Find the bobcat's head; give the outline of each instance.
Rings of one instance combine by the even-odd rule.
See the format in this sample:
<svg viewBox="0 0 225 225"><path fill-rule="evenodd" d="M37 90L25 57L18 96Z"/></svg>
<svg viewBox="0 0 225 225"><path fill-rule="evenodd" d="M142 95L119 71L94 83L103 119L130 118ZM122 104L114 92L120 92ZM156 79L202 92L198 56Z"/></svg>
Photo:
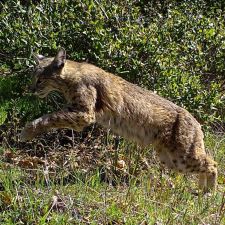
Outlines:
<svg viewBox="0 0 225 225"><path fill-rule="evenodd" d="M31 87L31 91L36 95L41 98L43 98L47 96L50 92L55 90L60 92L58 83L60 78L59 76L62 71L65 64L66 58L66 54L65 50L61 48L57 54L55 58L45 58L44 56L40 56L40 55L36 57L37 65L34 71L34 73Z"/></svg>

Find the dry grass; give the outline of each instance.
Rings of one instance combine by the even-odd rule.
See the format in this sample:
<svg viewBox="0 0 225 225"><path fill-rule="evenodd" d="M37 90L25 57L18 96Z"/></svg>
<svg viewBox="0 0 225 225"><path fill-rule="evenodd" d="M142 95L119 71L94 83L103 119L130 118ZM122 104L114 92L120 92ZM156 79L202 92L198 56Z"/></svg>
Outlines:
<svg viewBox="0 0 225 225"><path fill-rule="evenodd" d="M225 190L224 186L225 180L225 153L225 145L224 136L208 135L206 139L207 146L219 163L219 186L217 194L197 195L194 179L165 170L161 168L153 151L146 149L142 150L133 144L125 142L111 135L98 131L94 135L91 131L82 136L75 136L69 131L62 131L64 135L54 132L45 137L48 142L43 140L25 144L22 149L17 149L2 147L0 161L0 224L132 224L225 224Z"/></svg>

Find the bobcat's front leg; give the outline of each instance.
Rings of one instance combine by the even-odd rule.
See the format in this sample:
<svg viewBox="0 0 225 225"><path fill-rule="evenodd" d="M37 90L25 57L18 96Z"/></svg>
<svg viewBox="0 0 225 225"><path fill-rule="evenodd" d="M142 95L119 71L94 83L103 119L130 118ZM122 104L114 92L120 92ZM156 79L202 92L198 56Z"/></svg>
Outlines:
<svg viewBox="0 0 225 225"><path fill-rule="evenodd" d="M77 131L82 131L84 127L86 127L91 124L96 122L95 121L95 113L91 111L90 112L70 111L59 111L54 113L45 115L37 119L30 123L28 123L22 131L20 136L20 140L23 141L30 140L34 138L36 136L45 132L46 132L52 128L71 128Z"/></svg>

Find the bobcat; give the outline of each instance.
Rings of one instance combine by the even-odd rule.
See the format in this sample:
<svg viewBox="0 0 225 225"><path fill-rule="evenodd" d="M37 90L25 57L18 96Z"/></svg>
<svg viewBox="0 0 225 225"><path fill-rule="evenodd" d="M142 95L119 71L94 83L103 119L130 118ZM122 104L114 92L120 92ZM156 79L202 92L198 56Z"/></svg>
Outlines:
<svg viewBox="0 0 225 225"><path fill-rule="evenodd" d="M64 109L41 117L26 125L21 134L21 140L25 141L33 139L36 136L53 128L71 128L77 131L81 131L86 127L95 122L106 128L110 128L113 132L133 141L142 146L153 145L161 162L169 168L185 173L194 173L199 174L199 187L205 191L212 189L215 190L217 182L217 163L208 156L205 151L203 139L203 133L200 125L192 115L184 109L150 91L146 90L131 83L119 77L105 71L93 65L84 62L80 63L74 61L66 60L66 53L64 49L60 49L54 58L39 57L37 66L34 73L33 82L31 88L35 94L41 98L45 97L52 91L57 91L63 94L68 104Z"/></svg>

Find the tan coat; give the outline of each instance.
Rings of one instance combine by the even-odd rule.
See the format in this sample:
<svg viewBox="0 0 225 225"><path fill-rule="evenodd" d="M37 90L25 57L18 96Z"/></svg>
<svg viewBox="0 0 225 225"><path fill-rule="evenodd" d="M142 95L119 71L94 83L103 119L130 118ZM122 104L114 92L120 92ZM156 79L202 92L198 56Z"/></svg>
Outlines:
<svg viewBox="0 0 225 225"><path fill-rule="evenodd" d="M161 163L172 169L185 173L196 173L200 175L199 183L200 187L205 190L216 188L217 173L217 164L206 154L203 139L203 133L200 125L192 115L186 110L148 90L142 88L130 83L123 79L107 72L93 65L86 63L80 63L68 60L65 60L66 55L65 50L61 49L55 58L44 58L40 60L35 72L32 88L36 95L42 98L48 95L51 91L55 90L61 92L69 105L63 110L46 115L28 124L22 132L21 139L26 140L32 139L37 135L47 131L52 128L71 128L77 131L82 131L84 127L88 126L93 123L97 123L106 128L110 128L114 132L128 139L136 142L142 146L154 145Z"/></svg>

